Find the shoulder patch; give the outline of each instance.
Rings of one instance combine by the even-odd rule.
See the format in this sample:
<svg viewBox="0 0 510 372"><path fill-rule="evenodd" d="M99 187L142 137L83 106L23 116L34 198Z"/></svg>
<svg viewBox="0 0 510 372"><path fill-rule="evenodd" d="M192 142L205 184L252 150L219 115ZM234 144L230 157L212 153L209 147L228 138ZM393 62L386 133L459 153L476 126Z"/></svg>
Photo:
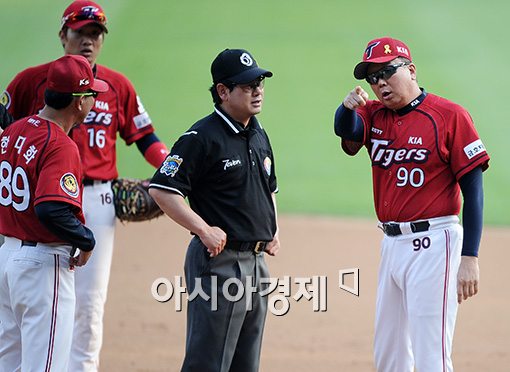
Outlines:
<svg viewBox="0 0 510 372"><path fill-rule="evenodd" d="M11 98L8 92L6 91L4 91L0 97L0 103L8 109L10 106L11 102Z"/></svg>
<svg viewBox="0 0 510 372"><path fill-rule="evenodd" d="M469 160L470 159L483 152L486 152L486 149L480 138L464 147L464 151Z"/></svg>
<svg viewBox="0 0 510 372"><path fill-rule="evenodd" d="M264 163L264 168L268 176L272 175L271 174L271 170L272 162L270 158L268 157L267 156L264 160L263 165Z"/></svg>
<svg viewBox="0 0 510 372"><path fill-rule="evenodd" d="M60 181L60 185L63 191L69 195L74 198L77 198L79 194L79 189L78 182L74 174L70 173L66 173L61 177Z"/></svg>
<svg viewBox="0 0 510 372"><path fill-rule="evenodd" d="M164 161L160 169L160 173L164 174L167 176L174 177L183 161L184 160L177 155L169 155Z"/></svg>
<svg viewBox="0 0 510 372"><path fill-rule="evenodd" d="M133 117L133 121L135 125L135 127L139 130L150 125L151 124L151 120L147 112L144 112L140 114Z"/></svg>

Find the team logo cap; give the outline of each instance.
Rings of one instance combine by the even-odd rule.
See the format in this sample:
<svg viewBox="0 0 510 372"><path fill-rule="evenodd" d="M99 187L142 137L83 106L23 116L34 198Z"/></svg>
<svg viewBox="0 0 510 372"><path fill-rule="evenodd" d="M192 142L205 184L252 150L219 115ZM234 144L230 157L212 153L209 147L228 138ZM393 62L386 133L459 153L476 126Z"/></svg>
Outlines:
<svg viewBox="0 0 510 372"><path fill-rule="evenodd" d="M65 26L75 30L79 29L90 23L95 23L101 27L104 32L108 32L106 27L107 19L101 6L92 1L86 0L76 0L69 5L65 10L62 17L61 28Z"/></svg>
<svg viewBox="0 0 510 372"><path fill-rule="evenodd" d="M79 93L91 91L100 92L106 92L109 88L107 83L99 79L95 79L89 62L84 56L78 55L65 55L50 64L47 77L47 89L61 93Z"/></svg>
<svg viewBox="0 0 510 372"><path fill-rule="evenodd" d="M253 57L248 51L241 49L225 49L216 57L212 63L211 68L212 79L215 84L222 82L228 82L236 84L243 84L251 82L260 77L269 77L273 76L273 73L267 70L258 67L257 63Z"/></svg>
<svg viewBox="0 0 510 372"><path fill-rule="evenodd" d="M354 74L355 78L361 80L366 78L368 67L370 63L387 63L398 57L402 57L412 60L410 51L406 44L399 40L388 37L384 37L382 38L374 39L368 43L363 55L363 61L357 64L354 70Z"/></svg>

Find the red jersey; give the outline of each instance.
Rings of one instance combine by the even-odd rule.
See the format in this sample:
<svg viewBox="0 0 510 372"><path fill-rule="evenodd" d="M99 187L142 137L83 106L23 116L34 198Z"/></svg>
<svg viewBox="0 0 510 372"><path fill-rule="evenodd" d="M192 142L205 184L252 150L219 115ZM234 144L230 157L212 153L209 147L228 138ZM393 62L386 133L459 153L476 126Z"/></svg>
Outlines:
<svg viewBox="0 0 510 372"><path fill-rule="evenodd" d="M10 125L2 134L0 138L0 234L24 240L46 243L62 243L62 241L45 228L41 223L35 213L34 206L42 202L52 201L68 203L73 206L74 215L84 224L84 218L81 208L81 194L80 177L82 170L77 146L68 136L60 126L34 115L18 121Z"/></svg>
<svg viewBox="0 0 510 372"><path fill-rule="evenodd" d="M109 84L109 91L98 94L94 106L83 123L71 130L70 136L78 146L82 161L84 172L83 178L102 180L110 180L118 177L116 162L116 143L117 133L129 145L146 135L154 132L151 121L131 83L124 75L100 65L96 65L94 69L96 78L103 80ZM4 93L2 100L10 113L16 119L38 113L44 106L44 92L46 88L46 79L49 63L26 69L19 73L9 85Z"/></svg>
<svg viewBox="0 0 510 372"><path fill-rule="evenodd" d="M464 174L481 165L484 171L488 166L489 156L475 129L473 122L467 111L460 106L436 95L424 93L406 107L396 111L388 109L378 101L368 101L367 105L356 109L364 124L364 138L363 143L367 148L372 164L373 188L376 213L380 222L405 222L450 215L459 215L461 206L460 188L458 181ZM344 141L342 146L346 152L352 155L356 152Z"/></svg>

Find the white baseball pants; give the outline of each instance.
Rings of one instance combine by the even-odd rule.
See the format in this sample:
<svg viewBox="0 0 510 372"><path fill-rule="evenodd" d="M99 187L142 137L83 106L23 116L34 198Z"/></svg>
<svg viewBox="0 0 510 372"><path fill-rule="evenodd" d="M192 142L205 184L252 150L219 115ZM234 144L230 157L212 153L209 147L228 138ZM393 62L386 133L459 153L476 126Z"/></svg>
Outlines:
<svg viewBox="0 0 510 372"><path fill-rule="evenodd" d="M457 311L457 274L460 263L463 231L456 216L449 216L429 220L431 224L430 231L412 233L409 228L402 226L403 235L393 237L385 236L381 245L381 257L377 295L374 348L377 372L412 372L414 367L420 372L453 372L451 356L452 343Z"/></svg>
<svg viewBox="0 0 510 372"><path fill-rule="evenodd" d="M23 245L19 239L6 237L5 242L0 248L0 372L21 371L25 372L56 371L67 371L73 329L75 301L74 284L74 272L69 270L70 246L38 244L34 246Z"/></svg>
<svg viewBox="0 0 510 372"><path fill-rule="evenodd" d="M103 338L103 317L113 252L115 224L115 213L112 201L113 197L110 182L103 183L95 181L94 185L84 186L83 197L83 207L87 227L93 231L96 241L96 245L91 257L85 266L76 269L75 277L76 299L76 309L74 331L69 369L69 372L98 372L100 352Z"/></svg>

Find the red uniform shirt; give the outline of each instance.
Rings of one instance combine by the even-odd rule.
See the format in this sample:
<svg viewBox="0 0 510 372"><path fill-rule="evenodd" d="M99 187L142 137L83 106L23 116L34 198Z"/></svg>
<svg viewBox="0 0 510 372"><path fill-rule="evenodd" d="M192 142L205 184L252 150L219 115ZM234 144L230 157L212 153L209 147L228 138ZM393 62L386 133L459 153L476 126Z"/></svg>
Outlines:
<svg viewBox="0 0 510 372"><path fill-rule="evenodd" d="M131 83L124 75L100 65L96 65L95 70L96 78L106 81L109 85L109 91L98 94L94 106L83 123L71 130L70 136L78 146L83 165L84 173L83 177L88 179L109 180L116 178L118 174L116 163L116 143L117 133L129 145L146 135L154 131L151 121ZM44 92L46 88L46 79L49 63L24 70L17 75L7 88L2 99L11 115L16 119L37 113L44 107Z"/></svg>
<svg viewBox="0 0 510 372"><path fill-rule="evenodd" d="M78 150L76 145L58 125L34 115L18 121L9 126L2 134L0 138L0 234L24 240L46 243L58 243L62 241L46 229L41 223L35 213L34 206L42 202L52 201L68 203L72 205L75 216L84 224L84 219L81 208L81 188L79 178L82 172Z"/></svg>
<svg viewBox="0 0 510 372"><path fill-rule="evenodd" d="M461 207L460 189L458 180L465 174L480 165L484 171L488 166L489 156L475 129L473 122L467 111L460 106L441 97L424 93L417 99L398 111L388 109L378 101L368 101L366 106L356 109L364 124L364 143L371 159L375 208L379 220L383 222L393 221L405 222L450 215L458 215Z"/></svg>

